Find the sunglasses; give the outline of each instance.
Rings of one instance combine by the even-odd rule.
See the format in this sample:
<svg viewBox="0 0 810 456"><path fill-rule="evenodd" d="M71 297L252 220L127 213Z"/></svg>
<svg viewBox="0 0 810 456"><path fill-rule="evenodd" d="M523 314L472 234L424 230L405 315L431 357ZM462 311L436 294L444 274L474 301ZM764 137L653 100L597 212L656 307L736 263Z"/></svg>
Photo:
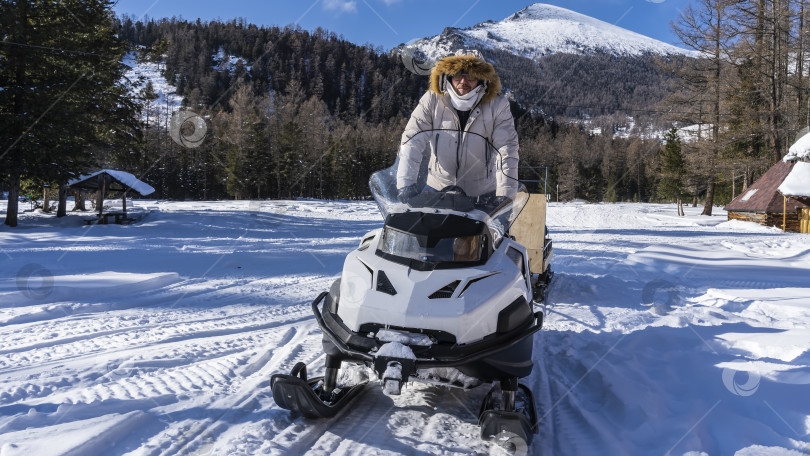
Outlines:
<svg viewBox="0 0 810 456"><path fill-rule="evenodd" d="M479 80L476 78L472 78L469 74L463 73L459 73L461 74L452 75L451 78L454 81L460 81L463 79L469 82L476 82Z"/></svg>

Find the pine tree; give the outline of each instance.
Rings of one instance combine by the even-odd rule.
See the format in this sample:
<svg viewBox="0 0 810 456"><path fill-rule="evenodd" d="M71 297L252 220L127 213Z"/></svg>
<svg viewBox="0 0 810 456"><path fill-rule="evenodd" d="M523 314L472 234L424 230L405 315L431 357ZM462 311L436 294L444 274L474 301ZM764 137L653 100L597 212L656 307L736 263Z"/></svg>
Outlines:
<svg viewBox="0 0 810 456"><path fill-rule="evenodd" d="M0 171L11 189L5 223L10 226L17 226L17 193L21 178L28 178L38 183L57 182L61 184L89 168L98 158L99 152L113 147L128 148L137 139L139 131L135 117L138 108L129 96L128 89L121 81L126 67L121 61L127 49L123 42L115 36L113 28L112 0L22 0L0 3L0 30L4 30L4 40L0 45L0 80L4 81L4 90L0 91Z"/></svg>
<svg viewBox="0 0 810 456"><path fill-rule="evenodd" d="M685 164L685 160L682 153L681 141L677 133L677 129L673 127L669 131L664 137L665 145L660 151L661 167L661 178L658 188L658 193L660 197L668 200L676 200L678 215L682 216L684 215L682 198L685 194L684 184Z"/></svg>

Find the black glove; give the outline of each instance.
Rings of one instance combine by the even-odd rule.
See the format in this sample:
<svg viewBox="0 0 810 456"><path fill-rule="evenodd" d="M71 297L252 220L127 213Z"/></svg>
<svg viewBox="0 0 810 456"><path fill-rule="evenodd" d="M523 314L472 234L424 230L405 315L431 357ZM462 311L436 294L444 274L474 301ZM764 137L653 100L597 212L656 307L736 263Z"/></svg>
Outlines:
<svg viewBox="0 0 810 456"><path fill-rule="evenodd" d="M495 196L492 201L492 203L493 211L507 205L509 203L511 203L512 199L506 196Z"/></svg>
<svg viewBox="0 0 810 456"><path fill-rule="evenodd" d="M400 202L407 203L410 199L419 194L419 190L417 184L411 184L411 185L398 189L398 194L397 196Z"/></svg>

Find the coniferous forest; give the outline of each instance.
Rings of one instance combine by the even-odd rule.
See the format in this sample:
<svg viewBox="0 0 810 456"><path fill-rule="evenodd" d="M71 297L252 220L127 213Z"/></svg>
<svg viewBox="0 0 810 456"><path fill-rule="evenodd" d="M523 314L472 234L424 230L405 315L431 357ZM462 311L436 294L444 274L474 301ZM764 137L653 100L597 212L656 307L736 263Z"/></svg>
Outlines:
<svg viewBox="0 0 810 456"><path fill-rule="evenodd" d="M0 188L12 199L46 185L60 188L72 177L104 167L125 170L156 187L155 197L172 199L367 198L369 174L392 164L407 118L428 86L428 78L406 70L397 52L354 44L320 28L309 32L296 27L258 27L243 19L206 22L175 19L140 20L112 15L110 0L1 2L0 89ZM708 206L727 202L786 152L797 132L807 123L809 81L806 77L805 2L796 0L741 1L701 0L685 11L675 28L685 45L700 52L701 58L554 54L534 61L497 51L485 51L486 58L494 63L510 100L520 139L521 166L548 166L551 200L702 202ZM157 64L205 135L192 145L179 143L152 86L125 78L127 58ZM684 136L666 131L691 124L694 137L684 140ZM532 180L545 175L545 170L524 169L520 178ZM75 19L92 25L90 33L76 33ZM6 224L16 224L16 209L8 212ZM176 135L194 135L185 123Z"/></svg>
<svg viewBox="0 0 810 456"><path fill-rule="evenodd" d="M393 163L404 125L428 85L428 78L408 72L398 54L349 43L323 30L308 31L292 28L260 28L241 21L198 23L169 20L141 23L125 18L120 21L121 35L136 47L164 47L166 75L184 98L185 107L203 116L213 131L204 144L192 151L176 149L160 125L145 130L144 153L128 167L148 166L158 156L164 157L162 168L149 170L148 175L170 198L286 198L290 197L359 198L368 196L367 179L371 173ZM593 65L616 66L616 58L593 55L571 79L558 84L553 78L540 84L541 75L566 66L565 57L551 56L541 67L527 59L492 51L486 57L495 62L506 87L510 87L514 114L520 134L523 165L551 167L550 186L561 199L618 200L647 200L653 193L648 167L659 146L657 139L613 138L612 131L628 127L634 110L643 111L665 96L661 74L649 57L644 63L625 61L623 69L633 66L647 71L628 72L649 83L633 85L624 98L619 90L604 91ZM586 123L568 121L566 115L582 118L593 111L595 116ZM638 95L640 85L658 90L651 95ZM235 65L221 65L222 56L237 57ZM549 103L533 102L546 92ZM535 179L535 171L527 170L524 179ZM608 134L594 135L593 130L600 127ZM607 106L595 112L586 105ZM181 176L164 184L165 176ZM647 116L651 129L657 125ZM590 80L579 76L589 72Z"/></svg>

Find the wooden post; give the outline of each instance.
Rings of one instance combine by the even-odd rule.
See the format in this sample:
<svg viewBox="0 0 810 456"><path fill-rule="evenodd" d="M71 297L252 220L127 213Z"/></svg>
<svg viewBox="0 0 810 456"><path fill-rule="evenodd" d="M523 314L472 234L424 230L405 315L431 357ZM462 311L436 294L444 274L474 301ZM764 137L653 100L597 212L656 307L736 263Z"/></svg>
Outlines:
<svg viewBox="0 0 810 456"><path fill-rule="evenodd" d="M73 211L79 210L84 211L86 210L85 199L84 193L80 189L75 189L73 193L75 202Z"/></svg>
<svg viewBox="0 0 810 456"><path fill-rule="evenodd" d="M127 215L127 203L126 205L127 200L126 195L126 190L123 194L122 200L123 202L123 212L125 219Z"/></svg>
<svg viewBox="0 0 810 456"><path fill-rule="evenodd" d="M67 187L64 185L60 185L58 195L58 201L57 217L62 217L66 216L67 192Z"/></svg>
<svg viewBox="0 0 810 456"><path fill-rule="evenodd" d="M101 219L102 214L103 210L103 205L105 189L106 181L106 177L103 173L98 176L98 193L96 207L97 205L99 219Z"/></svg>
<svg viewBox="0 0 810 456"><path fill-rule="evenodd" d="M786 209L787 197L783 195L783 232L786 232Z"/></svg>

